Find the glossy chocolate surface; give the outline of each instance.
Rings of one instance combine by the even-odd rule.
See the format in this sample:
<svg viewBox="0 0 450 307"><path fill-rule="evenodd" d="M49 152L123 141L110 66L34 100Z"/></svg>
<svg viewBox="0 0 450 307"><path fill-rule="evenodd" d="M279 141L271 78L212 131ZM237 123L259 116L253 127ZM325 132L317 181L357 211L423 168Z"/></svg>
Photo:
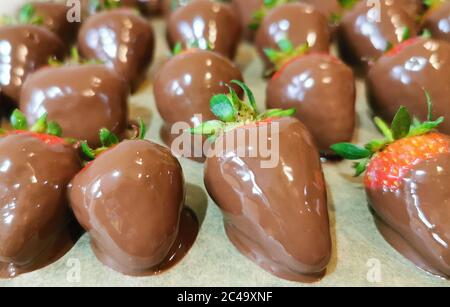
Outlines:
<svg viewBox="0 0 450 307"><path fill-rule="evenodd" d="M154 36L153 29L149 22L135 12L129 9L117 9L109 11L105 11L90 17L81 27L78 39L78 44L81 54L90 59L97 59L106 63L109 67L113 68L126 80L130 83L133 90L135 90L146 72L153 59L154 43Z"/></svg>
<svg viewBox="0 0 450 307"><path fill-rule="evenodd" d="M241 27L239 18L237 14L230 5L208 0L195 0L184 6L179 8L170 15L167 26L167 35L169 44L172 48L177 42L181 42L185 46L192 43L197 42L200 48L205 49L212 48L210 49L232 59L236 53L237 48L241 35Z"/></svg>
<svg viewBox="0 0 450 307"><path fill-rule="evenodd" d="M127 8L136 9L143 13L148 13L148 8L154 6L157 1L153 0L113 0L118 3L118 8ZM102 7L104 4L104 0L81 0L82 15L86 18L97 13L102 10ZM103 9L104 11L108 9Z"/></svg>
<svg viewBox="0 0 450 307"><path fill-rule="evenodd" d="M67 18L67 13L70 8L63 3L45 2L31 2L34 9L35 9L35 15L43 18L43 25L48 29L60 37L62 41L66 44L70 44L74 42L76 38L78 29L80 24L76 22L69 22Z"/></svg>
<svg viewBox="0 0 450 307"><path fill-rule="evenodd" d="M235 147L222 150L216 150L214 155L206 160L205 185L210 195L223 212L225 227L228 237L238 250L264 269L279 277L296 281L315 281L323 275L331 255L331 244L327 205L326 187L318 153L312 137L302 123L293 118L284 118L275 121L279 124L279 133L276 138L270 127L273 123L246 127L247 131L256 130L260 133L266 130L268 139L279 139L279 163L274 167L262 168L260 161L265 160L258 152L258 145L247 136L246 141ZM239 129L228 132L236 137ZM223 142L223 135L215 142ZM239 155L239 151L247 154Z"/></svg>
<svg viewBox="0 0 450 307"><path fill-rule="evenodd" d="M43 68L28 78L23 87L20 104L20 108L26 115L30 124L36 122L44 113L48 113L48 119L59 123L63 130L63 136L87 141L92 147L100 146L98 133L101 128L107 128L119 136L123 136L128 125L128 107L127 103L129 91L127 83L114 71L102 65L67 65L67 66Z"/></svg>
<svg viewBox="0 0 450 307"><path fill-rule="evenodd" d="M416 36L417 32L417 27L415 23L415 19L408 15L399 3L393 0L381 0L379 14L375 6L368 6L366 2L362 1L344 15L341 21L338 33L338 39L341 56L347 63L357 66L365 70L389 48L390 44L395 45L402 41L406 28L408 28L411 37Z"/></svg>
<svg viewBox="0 0 450 307"><path fill-rule="evenodd" d="M69 193L71 204L78 221L90 234L93 249L98 259L111 268L128 275L152 275L160 272L162 268L167 267L176 260L180 260L194 242L199 227L194 215L183 211L185 191L182 169L178 161L173 157L168 149L144 140L133 141L125 141L101 155L74 178Z"/></svg>
<svg viewBox="0 0 450 307"><path fill-rule="evenodd" d="M203 121L209 120L215 118L210 109L210 100L213 95L221 93L228 93L230 89L225 85L230 83L234 79L243 81L242 75L238 68L227 58L211 51L197 49L193 49L175 56L164 64L157 73L155 77L154 88L155 100L159 111L163 119L169 123L175 123L181 121L187 122L193 126L197 126ZM203 114L202 119L198 118L195 114ZM235 85L232 86L238 91Z"/></svg>
<svg viewBox="0 0 450 307"><path fill-rule="evenodd" d="M27 25L19 25L15 26L4 26L0 27L0 95L4 98L17 105L19 101L21 88L28 75L39 68L48 64L48 59L55 56L59 59L63 59L65 47L60 39L53 33L42 27Z"/></svg>
<svg viewBox="0 0 450 307"><path fill-rule="evenodd" d="M166 124L163 128L161 135L166 144L172 144L172 141L182 133L171 133L172 125L178 122L184 122L192 127L198 126L201 122L213 119L215 118L210 109L210 101L212 96L221 93L228 93L230 89L225 85L230 83L233 79L243 81L242 75L238 68L227 58L214 52L197 49L192 49L176 56L171 59L162 66L156 75L154 83L154 90L155 100L158 110ZM185 134L186 140L190 140L193 146L201 146L203 142L198 140L199 144L195 144L195 138L189 134ZM232 87L240 94L243 92L235 85Z"/></svg>
<svg viewBox="0 0 450 307"><path fill-rule="evenodd" d="M37 269L46 265L60 257L74 242L70 240L69 225L73 219L68 206L68 200L66 194L66 188L70 181L81 168L81 163L75 150L65 143L47 144L37 138L27 134L13 134L0 138L0 229L0 278L11 278L23 273Z"/></svg>
<svg viewBox="0 0 450 307"><path fill-rule="evenodd" d="M244 34L244 38L248 40L253 40L256 31L251 29L250 26L252 24L255 13L263 6L264 0L232 0L231 2L233 7L240 16L241 23Z"/></svg>
<svg viewBox="0 0 450 307"><path fill-rule="evenodd" d="M308 43L312 52L329 52L331 36L327 18L316 10L312 6L300 3L290 3L275 8L266 15L256 34L255 40L255 44L267 67L272 66L263 51L266 48L278 49L277 42L283 39L289 39L295 47L303 44Z"/></svg>
<svg viewBox="0 0 450 307"><path fill-rule="evenodd" d="M305 124L314 137L321 152L326 154L330 152L330 146L336 143L351 141L355 126L355 101L356 95L354 74L351 69L337 59L327 55L311 54L292 61L279 71L269 82L267 88L267 108L296 108L296 117Z"/></svg>
<svg viewBox="0 0 450 307"><path fill-rule="evenodd" d="M431 10L425 15L423 24L423 28L431 31L432 37L436 39L446 40L444 41L450 42L450 2L446 1L448 2L443 3L436 8Z"/></svg>
<svg viewBox="0 0 450 307"><path fill-rule="evenodd" d="M433 102L434 115L437 117L442 116L449 119L450 115L450 43L436 40L419 38L409 42L402 50L384 55L372 68L368 74L367 85L368 98L374 112L387 120L391 120L400 106L406 106L412 114L418 116L421 120L425 120L427 116L427 110L424 89L429 92ZM439 129L445 133L450 133L450 121L445 120Z"/></svg>
<svg viewBox="0 0 450 307"><path fill-rule="evenodd" d="M450 212L448 208L450 204L450 192L449 188L450 178L450 154L441 154L431 159L420 162L414 166L404 178L398 192L386 192L378 190L367 190L369 202L379 218L378 225L381 232L390 244L419 267L433 274L449 278L450 274Z"/></svg>

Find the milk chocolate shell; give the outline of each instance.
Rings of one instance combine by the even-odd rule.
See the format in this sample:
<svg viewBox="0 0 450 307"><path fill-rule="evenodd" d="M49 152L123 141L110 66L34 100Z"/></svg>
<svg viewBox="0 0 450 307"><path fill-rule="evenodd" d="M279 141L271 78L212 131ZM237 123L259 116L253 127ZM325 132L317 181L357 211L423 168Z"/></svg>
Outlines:
<svg viewBox="0 0 450 307"><path fill-rule="evenodd" d="M231 2L234 9L236 10L240 17L242 27L243 27L244 38L248 40L253 40L255 33L255 31L250 28L251 23L252 25L254 14L264 5L264 0L232 0Z"/></svg>
<svg viewBox="0 0 450 307"><path fill-rule="evenodd" d="M77 34L79 23L77 22L68 22L67 14L70 8L63 3L49 2L32 2L28 5L31 5L35 12L35 16L41 17L43 21L43 25L48 29L60 37L62 41L66 44L70 44L75 41Z"/></svg>
<svg viewBox="0 0 450 307"><path fill-rule="evenodd" d="M446 153L421 162L414 166L402 181L399 190L395 193L369 189L367 191L369 201L376 214L377 225L381 233L390 244L419 267L435 275L450 278L450 213L448 209L450 205L450 194L449 190L450 176L450 155ZM450 138L448 142L450 147Z"/></svg>
<svg viewBox="0 0 450 307"><path fill-rule="evenodd" d="M128 116L128 107L127 103L129 91L127 83L114 71L102 65L67 65L67 66L43 68L29 77L24 84L21 97L20 108L25 114L30 123L36 122L44 113L48 113L48 118L59 123L63 130L63 136L87 141L92 146L99 146L98 132L101 128L105 128L122 137L127 127Z"/></svg>
<svg viewBox="0 0 450 307"><path fill-rule="evenodd" d="M61 257L75 242L69 227L73 219L69 209L66 188L70 181L81 168L81 163L75 150L60 139L52 143L45 142L29 133L11 134L0 138L0 166L1 170L0 183L0 254L0 278L11 278L23 273L35 270L47 265Z"/></svg>
<svg viewBox="0 0 450 307"><path fill-rule="evenodd" d="M0 27L0 90L1 104L9 103L18 104L20 96L20 90L27 76L39 68L48 64L49 58L54 57L61 59L64 55L65 47L59 38L53 33L42 27L27 25L16 25L14 26L4 26Z"/></svg>
<svg viewBox="0 0 450 307"><path fill-rule="evenodd" d="M279 161L265 168L261 167L262 156L256 140L247 136L238 146L215 151L206 161L205 184L210 195L223 211L226 232L230 240L238 250L264 269L279 277L296 281L315 281L323 275L331 255L331 244L327 205L326 188L318 152L308 131L297 119L291 118L276 119L280 131L270 128L275 122L235 129L228 132L236 137L239 129L246 129L249 133L257 131L272 140L279 140L278 152L272 152ZM226 135L218 138L216 142L222 142ZM246 152L245 157L237 153Z"/></svg>
<svg viewBox="0 0 450 307"><path fill-rule="evenodd" d="M428 11L424 18L423 27L424 29L428 29L431 33L433 38L438 39L445 40L450 43L450 2L448 1L439 5L439 6Z"/></svg>
<svg viewBox="0 0 450 307"><path fill-rule="evenodd" d="M314 137L321 152L325 154L330 153L330 146L339 142L351 141L355 125L355 82L352 70L336 58L326 55L313 54L302 56L290 62L277 73L273 77L269 82L267 88L267 102L268 108L279 108L283 109L296 108L296 117L305 124Z"/></svg>
<svg viewBox="0 0 450 307"><path fill-rule="evenodd" d="M241 27L239 18L230 5L208 0L197 0L189 3L185 6L179 8L169 16L167 34L169 44L172 48L176 43L181 42L184 46L189 45L195 42L203 49L210 49L232 59L236 53L237 48L241 35Z"/></svg>
<svg viewBox="0 0 450 307"><path fill-rule="evenodd" d="M409 32L409 36L414 37L417 33L415 19L408 15L397 1L390 0L382 0L378 11L376 6L368 6L365 0L356 4L354 8L346 13L342 19L340 25L338 32L338 39L341 56L346 62L360 68L364 71L392 45L395 45L403 41L405 33Z"/></svg>
<svg viewBox="0 0 450 307"><path fill-rule="evenodd" d="M78 39L78 44L81 54L90 59L96 59L104 62L110 67L115 69L123 78L130 83L133 90L137 89L139 83L144 76L148 68L152 61L154 48L154 36L153 29L149 22L135 12L129 9L114 9L116 10L105 11L90 17L81 27Z"/></svg>
<svg viewBox="0 0 450 307"><path fill-rule="evenodd" d="M170 145L175 138L181 133L171 133L171 129L172 125L178 122L183 122L192 127L198 126L201 122L213 119L215 117L210 110L210 100L213 95L220 93L228 93L228 88L225 84L229 84L233 80L238 80L243 81L243 77L238 69L230 60L223 56L214 52L197 49L193 49L182 53L172 58L160 68L155 78L154 85L155 102L160 113L165 122L162 135L166 143ZM190 140L194 141L194 136L186 135ZM240 89L236 88L239 93L241 93Z"/></svg>
<svg viewBox="0 0 450 307"><path fill-rule="evenodd" d="M374 65L368 74L367 83L367 89L369 102L376 114L387 120L393 119L397 109L402 105L406 107L423 121L427 118L426 99L417 99L424 96L424 90L428 91L433 100L433 107L435 116L443 116L450 119L450 43L438 40L417 38L409 41L382 56ZM439 130L445 133L450 133L450 121L445 120Z"/></svg>
<svg viewBox="0 0 450 307"><path fill-rule="evenodd" d="M264 19L257 32L255 39L255 44L260 54L268 67L272 66L263 51L266 48L278 48L278 42L283 39L289 39L294 46L308 43L312 52L329 52L331 36L327 18L316 10L311 6L299 3L291 3L279 6L270 11Z"/></svg>
<svg viewBox="0 0 450 307"><path fill-rule="evenodd" d="M191 246L197 235L198 224L191 212L183 210L184 200L184 181L181 166L168 149L144 140L132 140L123 142L101 155L74 178L69 194L72 207L79 222L90 233L93 250L100 261L117 271L129 275L153 275L169 267L181 259Z"/></svg>

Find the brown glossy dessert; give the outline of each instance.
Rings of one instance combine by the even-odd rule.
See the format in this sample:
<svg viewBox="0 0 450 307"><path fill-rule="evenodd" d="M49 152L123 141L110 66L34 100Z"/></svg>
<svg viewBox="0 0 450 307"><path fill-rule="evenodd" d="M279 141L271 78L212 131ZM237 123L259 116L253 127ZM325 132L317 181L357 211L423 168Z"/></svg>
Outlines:
<svg viewBox="0 0 450 307"><path fill-rule="evenodd" d="M201 139L196 142L195 138L189 134L182 131L171 131L173 125L179 122L183 122L190 127L197 127L202 121L206 121L214 118L210 110L210 99L213 95L221 93L228 93L228 89L227 85L234 79L243 81L242 75L238 68L227 58L219 54L209 51L197 49L191 49L175 56L169 60L160 68L155 77L154 86L154 92L156 105L165 123L161 133L163 140L170 146L177 137L184 134L183 139L192 143L193 148L202 146L203 142ZM199 158L196 160L202 160L203 154L200 150L198 157L194 157L186 155L187 158ZM179 154L183 153L185 148L182 147ZM239 88L233 85L241 93Z"/></svg>
<svg viewBox="0 0 450 307"><path fill-rule="evenodd" d="M188 3L192 1L197 1L195 0L162 0L161 8L164 16L167 18L177 9L182 6L184 6L188 4Z"/></svg>
<svg viewBox="0 0 450 307"><path fill-rule="evenodd" d="M400 106L407 106L419 119L424 120L427 115L423 93L425 89L429 93L433 100L434 114L450 118L450 43L431 39L416 38L407 41L388 52L377 61L369 72L367 80L367 89L368 99L374 113L387 120L391 120ZM450 121L446 120L440 127L440 131L450 134Z"/></svg>
<svg viewBox="0 0 450 307"><path fill-rule="evenodd" d="M24 84L20 102L20 108L25 114L30 123L35 123L45 112L49 119L58 122L63 130L63 136L80 140L86 140L92 146L99 146L98 132L102 128L107 128L120 137L124 136L128 123L128 97L129 91L127 83L114 71L102 65L94 64L79 65L75 64L70 64L58 67L45 67L29 77Z"/></svg>
<svg viewBox="0 0 450 307"><path fill-rule="evenodd" d="M231 6L223 3L206 0L197 0L191 2L184 6L179 8L170 15L168 22L167 36L169 45L173 48L176 43L182 43L183 47L187 47L195 42L201 49L210 49L223 55L230 58L234 58L241 35L241 24L238 16Z"/></svg>
<svg viewBox="0 0 450 307"><path fill-rule="evenodd" d="M81 0L81 4L82 14L84 18L88 18L88 17L104 10L123 8L128 8L138 10L141 14L146 14L150 12L149 10L153 8L157 7L159 0Z"/></svg>
<svg viewBox="0 0 450 307"><path fill-rule="evenodd" d="M291 116L296 110L271 109L259 114L252 92L244 85L240 84L249 98L249 102L242 101L231 91L229 95L218 94L211 99L211 110L220 119L206 122L190 132L207 135L213 141L207 154L204 179L206 188L209 194L223 212L225 229L229 239L239 251L262 268L281 278L294 281L313 282L324 276L331 254L332 245L328 217L326 185L322 171L319 154L312 136L301 122Z"/></svg>
<svg viewBox="0 0 450 307"><path fill-rule="evenodd" d="M53 33L42 27L31 25L16 25L12 26L0 26L0 94L3 106L9 104L17 105L20 98L20 92L23 84L28 75L43 66L47 65L50 58L55 57L62 60L65 51L65 47L59 38Z"/></svg>
<svg viewBox="0 0 450 307"><path fill-rule="evenodd" d="M425 6L424 3L426 1L420 0L396 0L409 15L415 19L418 19L420 15L421 15L423 11Z"/></svg>
<svg viewBox="0 0 450 307"><path fill-rule="evenodd" d="M424 122L418 121L404 106L400 107L390 126L377 117L375 123L383 134L385 139L373 140L363 146L359 146L346 143L335 144L332 148L342 157L360 162L353 163L357 176L365 172L364 185L369 203L374 212L375 218L379 231L394 248L420 268L435 275L450 278L450 215L448 208L450 201L449 183L450 179L450 136L434 131L445 120L442 116L434 120L431 112L433 103L428 98L428 106L429 114Z"/></svg>
<svg viewBox="0 0 450 307"><path fill-rule="evenodd" d="M242 28L243 26L243 37L251 42L254 38L255 34L255 30L250 27L254 19L255 13L264 5L264 0L232 0L231 3L233 7L236 11L240 17Z"/></svg>
<svg viewBox="0 0 450 307"><path fill-rule="evenodd" d="M205 184L209 194L221 209L224 215L225 228L229 239L239 251L263 268L276 276L293 281L315 281L323 275L331 255L331 243L327 208L326 189L318 153L311 136L305 127L297 119L287 118L275 121L279 124L279 133L276 137L268 126L251 126L245 129L250 131L260 129L259 134L265 129L269 130L268 138L278 138L280 161L274 168L261 168L258 153L250 151L248 157L255 153L258 158L236 157L236 153L244 148L235 148L230 152L218 152L212 157L207 159L205 173ZM253 150L258 150L258 144L244 142ZM227 133L236 134L237 129ZM216 142L222 142L222 136Z"/></svg>
<svg viewBox="0 0 450 307"><path fill-rule="evenodd" d="M265 63L267 68L273 67L264 53L264 49L269 48L277 48L279 40L287 39L291 41L294 46L308 43L311 52L322 52L327 53L329 52L331 36L327 18L311 6L300 3L289 3L277 7L268 12L266 16L263 20L256 34L255 40L255 44L261 56Z"/></svg>
<svg viewBox="0 0 450 307"><path fill-rule="evenodd" d="M69 194L72 207L78 221L87 230L91 237L91 246L98 259L107 266L126 275L139 276L152 275L162 272L177 263L188 252L196 237L198 230L198 223L193 213L183 207L185 195L183 173L179 163L166 148L145 140L129 140L121 143L102 153L73 179Z"/></svg>
<svg viewBox="0 0 450 307"><path fill-rule="evenodd" d="M76 22L69 22L67 16L70 7L65 5L65 3L51 2L41 2L35 1L27 4L19 11L19 17L30 13L36 17L42 19L42 25L58 36L64 43L69 45L75 41L80 23Z"/></svg>
<svg viewBox="0 0 450 307"><path fill-rule="evenodd" d="M77 233L73 231L73 218L69 208L66 192L66 188L72 178L81 169L81 162L75 149L60 138L22 131L5 134L0 139L0 166L2 174L0 178L0 213L1 217L0 222L0 278L12 278L24 273L41 268L55 261L71 248L77 239Z"/></svg>
<svg viewBox="0 0 450 307"><path fill-rule="evenodd" d="M426 29L430 31L433 38L443 40L450 42L450 2L446 1L433 7L425 14L422 25L423 29Z"/></svg>
<svg viewBox="0 0 450 307"><path fill-rule="evenodd" d="M380 3L380 11L374 6L368 6L366 2L362 1L357 4L343 16L338 32L338 40L341 57L348 63L366 71L372 63L378 59L382 54L392 46L402 42L406 35L413 38L417 33L417 28L414 18L407 14L399 2L391 0L382 0Z"/></svg>
<svg viewBox="0 0 450 307"><path fill-rule="evenodd" d="M140 82L144 77L153 59L154 43L154 36L153 29L149 22L132 10L128 9L115 9L101 12L92 16L82 25L78 38L78 44L80 52L85 58L99 60L105 63L108 67L112 68L130 84L133 91L136 90Z"/></svg>
<svg viewBox="0 0 450 307"><path fill-rule="evenodd" d="M295 117L304 123L315 139L321 153L325 155L330 154L330 146L338 142L351 141L355 126L355 101L356 97L355 80L352 70L338 59L326 54L316 54L312 53L292 59L277 71L273 77L269 80L266 91L266 103L269 108L293 108L297 110Z"/></svg>

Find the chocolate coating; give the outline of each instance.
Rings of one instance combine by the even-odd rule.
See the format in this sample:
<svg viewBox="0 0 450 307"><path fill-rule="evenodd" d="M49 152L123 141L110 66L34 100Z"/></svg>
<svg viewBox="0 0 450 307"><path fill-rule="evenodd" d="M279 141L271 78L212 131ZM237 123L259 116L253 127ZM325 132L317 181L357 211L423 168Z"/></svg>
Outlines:
<svg viewBox="0 0 450 307"><path fill-rule="evenodd" d="M450 154L442 154L434 158L420 162L405 176L399 190L395 193L368 189L367 193L369 202L379 219L378 224L379 230L394 248L421 268L433 274L450 278L450 213L448 209L450 202L449 184L450 180Z"/></svg>
<svg viewBox="0 0 450 307"><path fill-rule="evenodd" d="M53 33L42 27L27 25L17 25L15 26L4 26L0 27L0 93L3 105L5 99L14 104L18 104L20 97L21 88L28 75L39 68L48 64L48 60L52 57L63 58L65 47L59 38Z"/></svg>
<svg viewBox="0 0 450 307"><path fill-rule="evenodd" d="M210 100L212 96L221 93L228 93L230 89L225 85L230 83L233 79L243 81L242 75L238 68L227 58L214 52L197 49L193 49L182 53L174 57L164 64L159 70L156 75L154 83L154 92L156 105L163 119L166 123L161 134L165 142L170 145L174 139L181 134L171 134L171 129L172 125L178 122L184 122L188 124L192 127L198 126L201 122L213 119L215 118L210 109ZM186 134L186 138L191 139L193 146L201 146L203 142L195 145L195 138L189 134ZM243 92L235 85L232 86L240 94Z"/></svg>
<svg viewBox="0 0 450 307"><path fill-rule="evenodd" d="M450 42L450 2L447 1L441 4L436 8L431 10L425 15L423 24L423 28L431 31L432 37L436 39L446 40L444 41Z"/></svg>
<svg viewBox="0 0 450 307"><path fill-rule="evenodd" d="M100 261L118 271L128 275L151 275L159 272L161 265L173 256L170 252L177 251L180 244L185 246L182 251L187 251L194 241L199 226L190 214L182 213L184 202L184 181L181 166L166 148L145 140L123 141L101 155L74 178L69 193L70 201L76 217L80 223L90 233L93 250ZM181 217L191 219L180 226ZM179 238L189 239L180 243ZM176 259L180 259L183 255L177 255ZM182 228L187 226L191 229Z"/></svg>
<svg viewBox="0 0 450 307"><path fill-rule="evenodd" d="M77 22L69 22L67 18L67 14L70 8L63 3L47 2L31 2L34 9L36 16L43 17L43 25L48 29L60 37L62 41L66 44L70 44L75 41L77 34L79 23Z"/></svg>
<svg viewBox="0 0 450 307"><path fill-rule="evenodd" d="M191 2L186 5L179 8L170 15L168 22L167 36L169 45L173 48L176 43L180 42L185 46L190 43L197 42L200 48L205 49L209 46L212 50L228 57L233 58L236 53L241 34L241 27L239 18L230 5L208 0L197 0Z"/></svg>
<svg viewBox="0 0 450 307"><path fill-rule="evenodd" d="M144 76L153 59L154 43L154 36L153 29L149 22L131 10L127 9L117 9L109 11L105 11L90 17L81 27L78 39L78 44L81 54L90 59L97 59L103 61L110 67L115 69L129 83L134 91Z"/></svg>
<svg viewBox="0 0 450 307"><path fill-rule="evenodd" d="M92 147L100 146L98 133L101 128L106 128L120 136L124 135L128 122L128 108L127 103L129 91L127 83L114 71L102 65L67 65L69 66L43 68L29 77L24 84L21 97L20 108L25 114L30 124L36 122L44 113L48 113L48 119L59 123L62 127L64 136L81 140L87 140Z"/></svg>
<svg viewBox="0 0 450 307"><path fill-rule="evenodd" d="M69 209L66 188L70 181L81 168L81 163L76 152L70 145L63 143L47 144L28 133L22 134L11 134L0 138L0 167L1 171L0 182L0 237L0 278L11 278L23 273L37 269L48 264L66 251L74 242L60 240L71 238L68 234L72 216Z"/></svg>
<svg viewBox="0 0 450 307"><path fill-rule="evenodd" d="M326 188L318 152L311 136L301 122L293 118L284 118L276 120L279 125L279 135L275 137L271 129L265 130L273 124L246 127L247 131L262 133L263 129L267 132L267 139L279 138L279 163L274 167L262 168L260 162L267 159L261 157L257 145L247 136L245 142L239 142L238 147L215 151L212 157L207 159L205 173L205 184L209 194L223 211L226 234L237 249L261 267L273 274L282 278L298 281L311 281L321 277L329 261L331 253L331 242L327 207ZM238 129L229 132L236 138ZM239 150L246 152L245 157L238 155ZM216 142L223 142L224 136L220 136Z"/></svg>
<svg viewBox="0 0 450 307"><path fill-rule="evenodd" d="M434 115L449 118L450 114L450 43L429 39L419 39L409 41L400 51L394 53L390 52L380 58L374 65L368 74L367 83L367 90L369 102L376 114L387 120L391 120L400 106L406 106L411 113L417 115L422 121L427 119L427 110L424 89L429 92L433 102ZM445 120L439 129L446 134L450 133L450 121Z"/></svg>
<svg viewBox="0 0 450 307"><path fill-rule="evenodd" d="M356 66L365 70L388 49L390 44L395 45L402 41L405 29L408 28L412 37L417 35L417 27L413 18L407 14L398 2L391 0L381 0L380 5L379 16L378 16L376 7L367 5L365 1L360 2L352 9L345 14L341 21L338 33L338 40L341 57L349 64Z"/></svg>
<svg viewBox="0 0 450 307"><path fill-rule="evenodd" d="M289 39L295 47L308 42L311 52L329 52L331 36L327 18L311 6L300 3L291 3L277 6L267 14L259 28L256 34L255 40L255 44L261 56L265 62L267 67L272 67L272 65L264 53L264 48L269 48L278 49L277 42L283 39Z"/></svg>
<svg viewBox="0 0 450 307"><path fill-rule="evenodd" d="M250 26L253 20L254 14L263 6L264 0L232 0L231 2L233 7L236 11L240 17L241 22L243 29L244 34L244 38L250 41L254 38L255 34L255 30L250 29Z"/></svg>
<svg viewBox="0 0 450 307"><path fill-rule="evenodd" d="M118 3L118 8L130 8L139 10L140 12L144 14L148 12L148 8L151 7L150 2L154 5L155 0L113 0ZM86 18L97 13L99 8L98 9L97 2L101 7L104 3L104 0L93 1L91 0L81 0L82 15Z"/></svg>
<svg viewBox="0 0 450 307"><path fill-rule="evenodd" d="M296 117L305 124L314 137L321 152L327 154L331 153L330 146L336 143L351 141L355 125L355 103L356 93L354 76L352 70L340 61L327 55L313 54L302 56L286 65L269 82L267 88L267 108L296 108Z"/></svg>

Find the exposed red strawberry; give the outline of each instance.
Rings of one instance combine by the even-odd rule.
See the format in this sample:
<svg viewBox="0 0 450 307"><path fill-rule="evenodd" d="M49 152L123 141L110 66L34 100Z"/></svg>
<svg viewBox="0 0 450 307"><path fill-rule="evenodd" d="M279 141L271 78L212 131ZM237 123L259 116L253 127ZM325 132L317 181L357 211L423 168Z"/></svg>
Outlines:
<svg viewBox="0 0 450 307"><path fill-rule="evenodd" d="M388 50L385 54L385 55L390 56L394 56L398 54L402 51L409 46L413 44L419 40L423 38L421 37L412 37L414 38L410 38L396 45Z"/></svg>
<svg viewBox="0 0 450 307"><path fill-rule="evenodd" d="M416 165L422 161L432 158L440 154L450 153L450 144L448 136L437 133L431 133L429 134L405 138L397 141L389 145L381 152L376 155L370 162L367 167L365 178L365 183L366 187L374 189L395 190L400 187L402 178Z"/></svg>
<svg viewBox="0 0 450 307"><path fill-rule="evenodd" d="M357 176L366 171L365 180L366 188L379 189L390 191L394 191L399 188L404 177L412 167L421 162L441 154L450 153L450 144L448 136L434 132L434 129L438 127L444 120L442 117L434 121L432 119L432 105L430 96L426 93L428 104L428 120L422 123L415 119L413 119L405 107L401 107L394 118L390 128L381 118L375 118L375 122L380 130L385 135L385 140L374 140L362 147L347 143L336 144L331 147L337 154L347 159L363 161L354 164Z"/></svg>
<svg viewBox="0 0 450 307"><path fill-rule="evenodd" d="M22 134L26 134L34 137L40 140L49 145L62 144L67 144L66 140L60 137L43 133L38 133L29 131L21 130L13 130L5 133L4 136L9 135L16 134L14 135Z"/></svg>

